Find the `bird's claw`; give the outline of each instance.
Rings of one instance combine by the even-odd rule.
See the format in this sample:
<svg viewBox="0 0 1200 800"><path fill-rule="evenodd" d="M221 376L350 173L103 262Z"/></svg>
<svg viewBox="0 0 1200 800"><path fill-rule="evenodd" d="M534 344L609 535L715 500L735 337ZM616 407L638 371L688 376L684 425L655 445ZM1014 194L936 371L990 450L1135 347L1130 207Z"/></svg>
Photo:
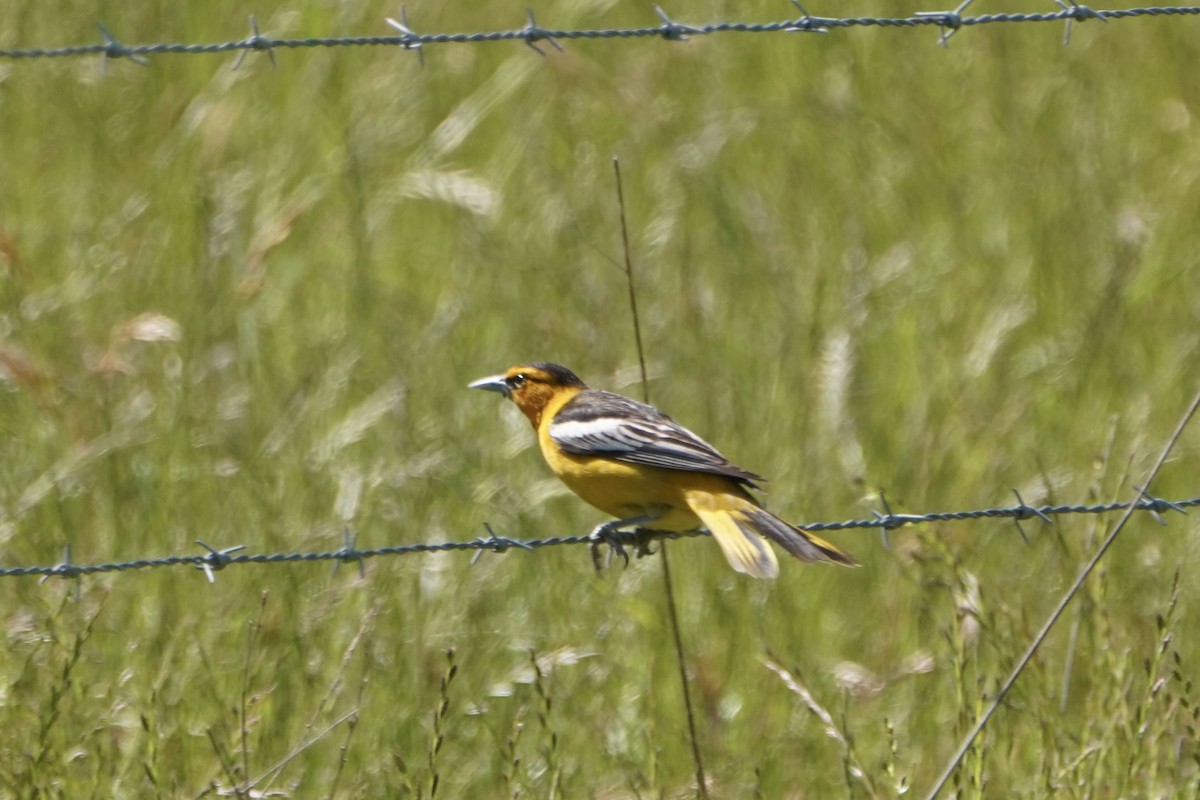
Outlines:
<svg viewBox="0 0 1200 800"><path fill-rule="evenodd" d="M618 528L610 524L603 524L596 527L590 535L592 560L597 573L602 569L601 546L608 545L607 554L603 561L603 567L610 567L614 553L622 558L627 567L630 561L628 552L622 543ZM638 551L639 555L641 549L639 545Z"/></svg>
<svg viewBox="0 0 1200 800"><path fill-rule="evenodd" d="M634 543L634 552L637 558L641 558L654 555L657 552L652 548L656 537L656 532L646 529L639 529L638 532L640 534Z"/></svg>

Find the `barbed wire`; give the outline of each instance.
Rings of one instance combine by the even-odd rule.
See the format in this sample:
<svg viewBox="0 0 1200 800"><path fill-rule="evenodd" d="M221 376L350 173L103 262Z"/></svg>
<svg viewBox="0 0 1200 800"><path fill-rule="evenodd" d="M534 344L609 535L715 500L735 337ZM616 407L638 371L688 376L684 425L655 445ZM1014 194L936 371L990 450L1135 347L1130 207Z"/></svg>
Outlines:
<svg viewBox="0 0 1200 800"><path fill-rule="evenodd" d="M726 21L700 25L684 24L673 19L658 4L653 7L661 23L655 26L597 29L549 29L539 25L530 9L525 26L515 29L467 32L418 33L410 26L406 10L402 6L399 20L388 18L383 22L396 31L396 35L288 38L274 38L263 35L253 14L250 18L251 35L244 39L208 43L164 42L126 46L101 23L97 23L102 42L45 48L0 49L0 59L42 59L100 55L106 59L126 58L146 66L146 56L210 54L240 52L235 69L249 51L266 52L274 64L274 50L281 49L380 46L416 51L422 59L425 45L521 41L541 55L547 55L537 44L544 41L561 51L560 41L658 38L667 41L685 41L693 37L730 33L829 33L834 30L857 27L912 28L931 26L939 29L939 42L944 46L955 33L967 27L1006 23L1065 23L1064 43L1069 42L1071 23L1092 20L1107 21L1166 16L1200 16L1200 6L1162 6L1096 10L1073 1L1054 0L1059 10L1042 13L1003 13L963 16L973 0L965 0L953 9L916 12L904 17L824 17L811 15L795 0L791 0L802 16L760 23Z"/></svg>
<svg viewBox="0 0 1200 800"><path fill-rule="evenodd" d="M63 561L53 566L0 567L0 577L76 578L93 574L172 567L186 565L203 571L211 583L215 580L215 572L230 566L253 564L268 565L301 562L357 563L360 569L368 558L474 550L476 559L485 552L503 553L510 549L531 550L554 546L587 544L593 547L593 558L600 566L600 547L607 546L610 561L614 553L628 561L627 547L639 555L649 553L653 541L709 535L707 531L671 532L640 529L609 532L599 539L593 535L574 535L521 540L495 535L490 526L484 525L490 535L472 540L409 544L359 550L351 533L345 532L342 549L327 551L244 554L245 544L219 549L201 540L196 541L203 553L90 564L76 564L71 561L70 547L66 547ZM801 526L807 531L824 532L857 529L877 529L886 534L901 527L923 523L1004 518L1012 519L1023 538L1027 538L1019 522L1033 518L1051 524L1054 517L1079 514L1106 514L1130 509L1130 503L1056 505L1028 506L1014 490L1018 503L1014 506L971 510L917 514L895 514L883 498L884 512L875 512L871 519L806 523ZM1200 505L1200 497L1171 501L1148 496L1132 505L1134 510L1150 513L1162 524L1166 524L1160 515L1170 510L1186 514L1186 509Z"/></svg>

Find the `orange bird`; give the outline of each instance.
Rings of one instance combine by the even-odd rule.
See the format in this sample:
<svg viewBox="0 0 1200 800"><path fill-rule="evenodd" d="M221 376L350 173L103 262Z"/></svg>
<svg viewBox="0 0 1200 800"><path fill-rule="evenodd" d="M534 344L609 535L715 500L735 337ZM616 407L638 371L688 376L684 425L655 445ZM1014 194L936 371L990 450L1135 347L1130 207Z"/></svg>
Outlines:
<svg viewBox="0 0 1200 800"><path fill-rule="evenodd" d="M768 539L803 561L826 561L857 567L857 561L830 543L788 523L765 510L750 492L763 478L731 463L708 443L654 407L608 391L590 389L570 370L554 363L536 362L512 367L504 373L470 383L470 388L496 391L513 401L533 424L546 463L567 486L588 503L617 519L597 527L593 534L598 539L618 529L633 526L680 532L707 529L715 538L731 566L739 572L762 578L776 578L779 566Z"/></svg>

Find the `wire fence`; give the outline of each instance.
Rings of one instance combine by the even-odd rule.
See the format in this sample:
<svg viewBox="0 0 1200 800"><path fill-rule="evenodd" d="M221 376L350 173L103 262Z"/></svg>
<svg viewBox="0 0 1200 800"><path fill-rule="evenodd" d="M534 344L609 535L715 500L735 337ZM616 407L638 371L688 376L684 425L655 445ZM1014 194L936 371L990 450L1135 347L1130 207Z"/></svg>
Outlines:
<svg viewBox="0 0 1200 800"><path fill-rule="evenodd" d="M628 560L628 549L640 555L649 552L654 541L709 535L707 531L670 532L639 529L609 532L600 539L593 535L575 535L522 540L498 536L486 525L489 535L472 540L409 544L366 549L357 548L353 537L347 532L340 550L254 554L243 553L244 545L216 549L200 539L195 543L205 552L93 564L72 564L69 546L61 563L47 566L0 567L0 578L37 576L43 579L51 577L74 578L93 574L183 566L191 566L204 572L210 582L214 581L216 571L230 566L255 564L264 565L304 562L356 563L361 568L366 559L443 552L474 551L476 559L485 552L501 553L514 549L530 551L560 545L591 545L594 563L600 568L602 557L601 548L608 548L608 561L614 554ZM884 500L884 512L876 512L871 519L806 523L802 527L811 533L859 529L877 529L883 532L885 546L887 532L909 525L925 523L990 519L1012 519L1022 537L1026 538L1020 521L1036 519L1049 524L1058 516L1123 512L1132 506L1128 503L1028 506L1018 495L1015 506L960 511L907 514L894 514ZM1151 514L1162 524L1166 524L1160 515L1169 511L1185 513L1188 508L1200 505L1200 497L1171 501L1147 496L1132 505L1134 510Z"/></svg>
<svg viewBox="0 0 1200 800"><path fill-rule="evenodd" d="M1108 21L1200 15L1200 6L1163 6L1097 10L1073 1L1054 0L1059 10L1042 13L1000 13L968 16L964 13L974 0L966 0L953 9L916 12L904 17L827 17L810 15L797 1L792 0L801 16L760 23L726 21L697 25L676 21L659 6L653 6L660 24L642 27L587 29L553 29L539 26L531 10L527 12L526 24L521 28L466 32L419 33L410 25L406 11L402 7L399 20L390 18L383 21L396 33L391 35L289 38L275 38L262 34L254 16L250 17L250 34L247 38L211 43L165 42L127 46L102 24L97 24L103 41L46 48L0 49L0 59L42 59L101 55L106 59L126 58L145 66L147 56L240 53L235 68L249 51L266 52L274 64L274 50L281 49L381 46L416 51L423 60L424 47L431 45L521 41L539 54L547 55L537 44L546 43L561 51L563 41L634 39L649 38L676 42L704 36L733 33L827 33L848 28L936 28L943 46L959 30L975 26L1018 23L1064 23L1064 43L1069 42L1072 22Z"/></svg>

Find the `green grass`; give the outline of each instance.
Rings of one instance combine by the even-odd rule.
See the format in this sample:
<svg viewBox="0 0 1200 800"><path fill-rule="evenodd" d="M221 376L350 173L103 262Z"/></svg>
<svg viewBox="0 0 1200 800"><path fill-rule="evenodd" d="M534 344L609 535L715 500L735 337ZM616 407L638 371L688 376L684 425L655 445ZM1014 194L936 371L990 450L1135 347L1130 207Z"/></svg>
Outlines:
<svg viewBox="0 0 1200 800"><path fill-rule="evenodd" d="M1029 503L1129 499L1197 386L1200 255L1194 19L1076 24L1067 49L1055 24L973 27L937 48L934 29L572 43L544 60L518 43L429 47L424 69L413 54L384 48L279 50L275 70L265 56L157 56L147 68L89 58L0 62L0 565L87 563L196 551L193 539L260 552L337 549L348 526L362 547L500 535L522 538L583 533L602 518L553 482L517 412L464 384L524 359L561 360L596 385L636 394L636 358L623 278L611 156L621 156L653 400L741 464L771 477L771 508L796 521L868 517L883 489L896 511L954 510L1009 503L1015 486ZM657 558L595 573L585 547L483 556L456 554L379 559L332 574L327 563L227 569L214 582L184 568L64 580L0 579L0 797L193 796L246 783L298 797L692 797L693 768ZM710 540L670 544L702 751L716 797L883 797L924 792L1114 519L1071 516L1049 526L1027 521L1028 544L1007 521L946 524L893 532L888 550L871 531L836 536L865 566L844 571L789 562L770 585L733 575ZM1136 517L965 760L953 784L960 797L1163 797L1197 792L1196 524L1175 514L1167 527ZM128 43L244 37L241 4L14 3L0 7L0 47L97 41L97 18ZM267 36L386 34L383 5L263 3L253 9ZM415 2L407 10L418 31L518 27L520 6ZM654 25L650 7L563 2L535 9L544 27ZM1162 497L1196 496L1197 432L1190 429L1152 490ZM787 4L756 2L669 10L683 21L778 19ZM896 13L889 4L811 10L815 14ZM1046 9L1045 4L992 3L978 13Z"/></svg>

